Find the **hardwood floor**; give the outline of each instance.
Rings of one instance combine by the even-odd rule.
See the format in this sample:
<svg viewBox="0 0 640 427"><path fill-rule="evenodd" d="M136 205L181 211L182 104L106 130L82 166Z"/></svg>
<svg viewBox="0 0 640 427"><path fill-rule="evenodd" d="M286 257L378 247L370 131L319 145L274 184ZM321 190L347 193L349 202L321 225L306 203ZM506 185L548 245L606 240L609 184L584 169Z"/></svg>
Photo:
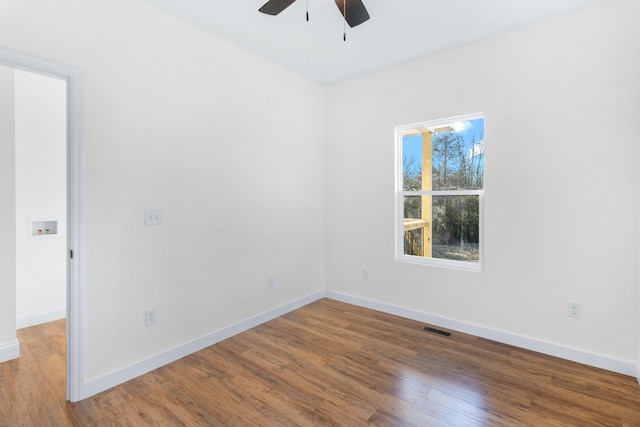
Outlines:
<svg viewBox="0 0 640 427"><path fill-rule="evenodd" d="M107 391L75 404L64 402L64 320L19 330L22 358L0 364L0 426L120 426L159 425L270 426L275 425L310 426L327 425L340 426L640 426L640 387L633 378L566 361L455 332L451 338L423 331L425 324L329 300L323 299Z"/></svg>

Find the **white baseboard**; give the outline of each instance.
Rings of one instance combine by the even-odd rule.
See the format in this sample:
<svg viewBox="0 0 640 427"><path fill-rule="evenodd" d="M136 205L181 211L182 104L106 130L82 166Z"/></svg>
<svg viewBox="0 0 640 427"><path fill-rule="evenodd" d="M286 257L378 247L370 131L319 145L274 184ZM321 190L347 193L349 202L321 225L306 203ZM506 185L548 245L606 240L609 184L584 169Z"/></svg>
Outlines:
<svg viewBox="0 0 640 427"><path fill-rule="evenodd" d="M368 308L457 331L496 341L545 354L580 363L638 378L640 384L640 366L636 366L634 362L622 360L586 351L511 333L422 312L337 292L326 290L325 297L362 307Z"/></svg>
<svg viewBox="0 0 640 427"><path fill-rule="evenodd" d="M191 354L252 328L273 319L311 303L324 297L324 291L319 291L239 322L187 343L173 348L124 368L97 378L87 381L84 385L81 400L106 390Z"/></svg>
<svg viewBox="0 0 640 427"><path fill-rule="evenodd" d="M14 359L19 358L20 354L20 349L19 344L17 340L0 346L0 363Z"/></svg>
<svg viewBox="0 0 640 427"><path fill-rule="evenodd" d="M39 311L17 316L16 319L16 329L20 329L65 318L66 318L66 305L55 307Z"/></svg>
<svg viewBox="0 0 640 427"><path fill-rule="evenodd" d="M331 291L319 291L239 322L192 341L168 350L154 356L108 374L88 381L84 385L81 400L106 390L217 343L324 297L367 308L411 319L515 346L635 377L640 381L640 366L630 362L592 353L485 327L358 297ZM16 342L15 356L10 358L18 357L19 349ZM0 346L0 360L2 362L3 350Z"/></svg>

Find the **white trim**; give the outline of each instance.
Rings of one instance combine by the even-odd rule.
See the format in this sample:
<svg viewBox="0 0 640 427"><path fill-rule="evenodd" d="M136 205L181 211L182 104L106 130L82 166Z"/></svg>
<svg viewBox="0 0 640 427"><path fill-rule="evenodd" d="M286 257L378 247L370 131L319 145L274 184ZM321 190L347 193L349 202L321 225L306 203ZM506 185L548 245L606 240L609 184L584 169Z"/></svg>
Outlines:
<svg viewBox="0 0 640 427"><path fill-rule="evenodd" d="M84 388L85 398L94 395L130 380L165 365L196 352L247 330L318 300L324 297L324 291L319 291L236 323L186 343L162 352L156 355L95 379L87 381Z"/></svg>
<svg viewBox="0 0 640 427"><path fill-rule="evenodd" d="M428 266L434 266L447 268L464 270L474 272L483 272L484 268L482 262L482 248L480 254L480 260L476 263L436 258L426 258L421 256L407 255L403 254L396 257L396 261L407 263ZM482 246L478 245L481 249Z"/></svg>
<svg viewBox="0 0 640 427"><path fill-rule="evenodd" d="M16 329L20 329L37 325L65 318L66 316L66 305L50 308L17 316L16 317Z"/></svg>
<svg viewBox="0 0 640 427"><path fill-rule="evenodd" d="M83 256L82 179L83 164L82 157L82 75L79 69L68 65L0 46L0 64L19 69L37 73L67 81L67 193L67 250L73 250L75 258L67 262L67 341L66 361L67 371L66 397L71 403L83 399L84 371L83 316L82 308L83 292Z"/></svg>
<svg viewBox="0 0 640 427"><path fill-rule="evenodd" d="M67 268L68 274L67 307L67 382L66 399L72 402L76 402L84 398L84 314L83 310L84 286L84 247L83 186L84 172L82 131L83 91L83 77L79 70L74 74L69 73L67 89L68 93L68 138L67 165L68 169L67 188L68 205L67 210L67 227L68 249L73 251L74 255L73 259L68 258Z"/></svg>
<svg viewBox="0 0 640 427"><path fill-rule="evenodd" d="M549 355L603 369L638 378L640 383L640 368L633 362L607 356L536 339L486 327L414 310L333 291L326 290L325 294L327 298L403 317L452 330L461 332Z"/></svg>
<svg viewBox="0 0 640 427"><path fill-rule="evenodd" d="M15 341L0 346L0 363L19 358L20 354L20 348L19 343L16 339Z"/></svg>
<svg viewBox="0 0 640 427"><path fill-rule="evenodd" d="M397 126L396 125L396 129L402 131L410 130L418 128L434 128L439 126L448 125L453 123L473 120L481 118L484 118L484 112L477 112L479 113L474 113L433 120L429 120L420 122L410 123Z"/></svg>
<svg viewBox="0 0 640 427"><path fill-rule="evenodd" d="M407 196L411 197L424 196L430 196L428 195L437 196L464 196L475 195L479 196L484 194L484 190L417 190L415 191L401 191L400 195L404 197Z"/></svg>

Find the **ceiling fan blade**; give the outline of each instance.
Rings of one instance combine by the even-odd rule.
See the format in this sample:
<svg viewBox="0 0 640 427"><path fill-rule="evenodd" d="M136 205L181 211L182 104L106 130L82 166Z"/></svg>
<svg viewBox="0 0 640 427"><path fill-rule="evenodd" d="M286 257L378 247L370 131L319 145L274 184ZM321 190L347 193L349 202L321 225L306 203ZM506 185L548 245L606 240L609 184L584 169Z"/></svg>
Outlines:
<svg viewBox="0 0 640 427"><path fill-rule="evenodd" d="M335 2L340 11L343 15L350 27L354 27L366 21L370 18L369 14L362 1L363 0L346 0L346 5L344 0L335 0ZM346 6L346 17L344 12Z"/></svg>
<svg viewBox="0 0 640 427"><path fill-rule="evenodd" d="M296 0L269 0L258 10L261 12L270 15L277 15L293 3Z"/></svg>

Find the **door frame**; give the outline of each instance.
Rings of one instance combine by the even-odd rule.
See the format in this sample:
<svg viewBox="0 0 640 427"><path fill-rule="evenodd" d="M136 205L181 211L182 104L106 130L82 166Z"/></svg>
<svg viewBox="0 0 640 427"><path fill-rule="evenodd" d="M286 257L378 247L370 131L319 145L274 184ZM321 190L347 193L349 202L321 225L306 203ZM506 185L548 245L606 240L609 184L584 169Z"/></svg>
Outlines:
<svg viewBox="0 0 640 427"><path fill-rule="evenodd" d="M40 74L66 81L67 105L67 129L66 142L67 174L66 178L67 198L67 244L66 339L66 399L72 403L84 399L84 364L83 321L83 232L82 189L83 167L82 144L82 74L79 68L0 46L0 64L10 67Z"/></svg>

